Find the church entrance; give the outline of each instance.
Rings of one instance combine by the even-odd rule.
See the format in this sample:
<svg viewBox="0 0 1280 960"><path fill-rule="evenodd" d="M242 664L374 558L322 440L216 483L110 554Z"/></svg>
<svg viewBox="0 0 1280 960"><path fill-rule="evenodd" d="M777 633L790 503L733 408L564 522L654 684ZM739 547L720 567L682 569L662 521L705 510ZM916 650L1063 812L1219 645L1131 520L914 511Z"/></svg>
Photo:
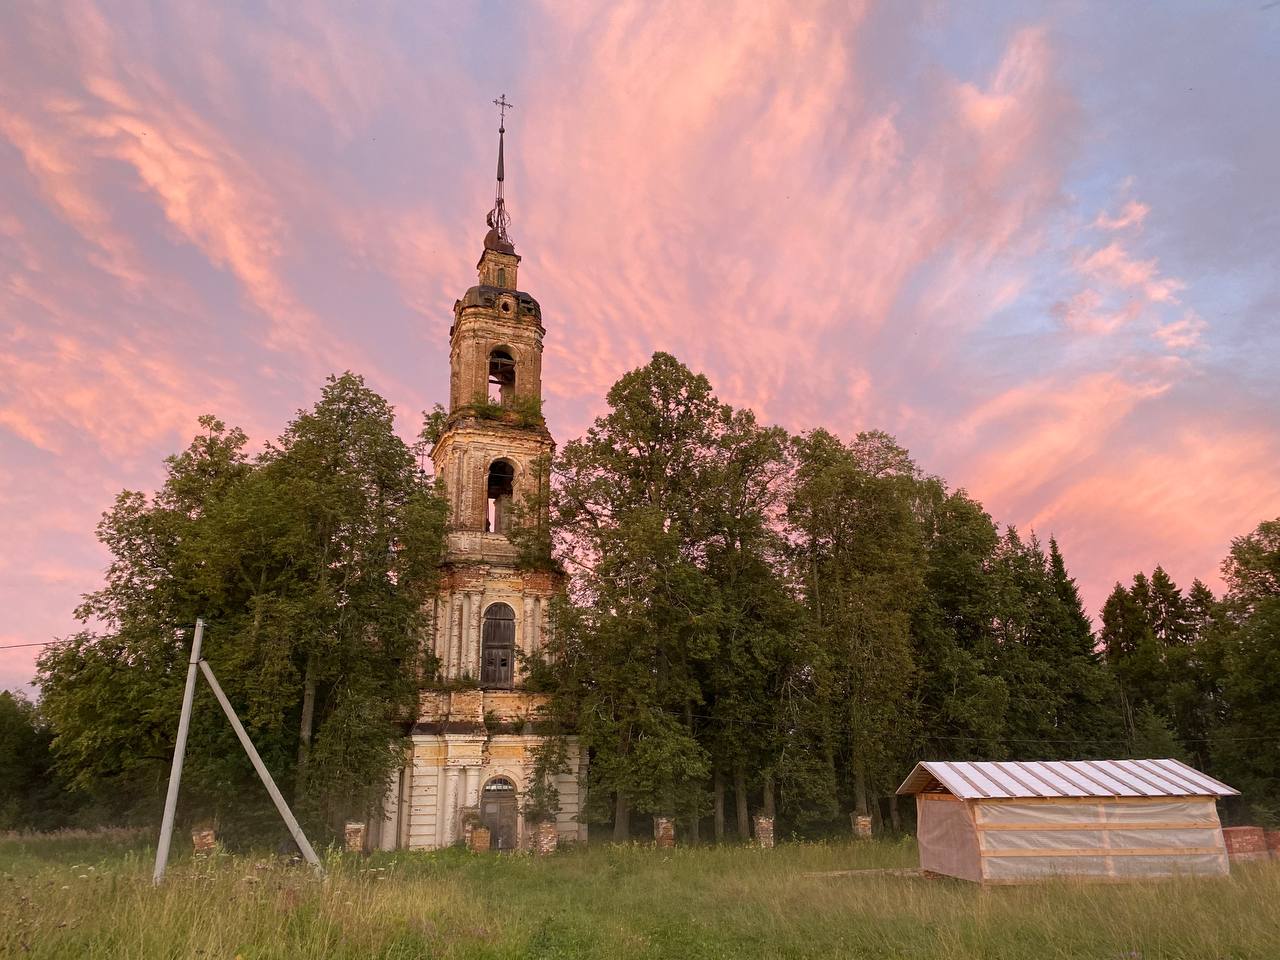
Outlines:
<svg viewBox="0 0 1280 960"><path fill-rule="evenodd" d="M481 822L489 829L491 836L491 848L500 851L507 851L515 849L518 841L517 830L517 799L514 783L505 777L496 777L484 786L481 799Z"/></svg>

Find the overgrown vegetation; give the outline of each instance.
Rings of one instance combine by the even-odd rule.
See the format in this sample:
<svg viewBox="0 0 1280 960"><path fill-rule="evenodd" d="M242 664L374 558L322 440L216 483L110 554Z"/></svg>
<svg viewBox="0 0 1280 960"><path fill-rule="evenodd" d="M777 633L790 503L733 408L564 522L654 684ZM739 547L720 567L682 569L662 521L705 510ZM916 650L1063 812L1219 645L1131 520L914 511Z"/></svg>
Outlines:
<svg viewBox="0 0 1280 960"><path fill-rule="evenodd" d="M540 397L524 395L518 395L503 402L494 401L484 394L477 394L466 407L466 411L482 419L504 422L521 428L540 427L544 425L544 419L542 413L542 401Z"/></svg>
<svg viewBox="0 0 1280 960"><path fill-rule="evenodd" d="M0 900L0 956L97 960L239 956L249 960L565 957L652 958L929 958L933 960L1044 960L1047 956L1112 960L1269 959L1275 956L1274 905L1280 895L1280 864L1238 868L1230 881L1176 881L1143 885L1060 883L982 891L967 883L886 875L814 876L821 872L909 867L916 861L912 843L786 844L770 851L731 846L658 850L630 845L568 850L551 857L472 855L463 851L327 858L329 880L318 883L306 869L261 856L219 857L207 862L177 861L160 889L150 884L150 849L111 840L0 838L0 875L7 895Z"/></svg>

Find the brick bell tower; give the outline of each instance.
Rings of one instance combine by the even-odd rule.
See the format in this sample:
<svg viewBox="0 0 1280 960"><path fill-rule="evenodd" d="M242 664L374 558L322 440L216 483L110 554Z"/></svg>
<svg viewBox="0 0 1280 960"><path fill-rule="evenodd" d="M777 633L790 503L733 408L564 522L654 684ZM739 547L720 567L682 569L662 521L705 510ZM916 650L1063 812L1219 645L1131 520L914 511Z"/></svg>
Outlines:
<svg viewBox="0 0 1280 960"><path fill-rule="evenodd" d="M541 414L541 362L544 331L538 301L518 289L519 258L510 239L503 193L505 128L500 128L496 199L477 269L478 281L455 303L450 335L450 406L446 428L431 455L438 476L443 478L451 505L445 564L445 584L437 600L434 650L443 680L475 680L483 689L502 690L518 687L522 658L540 650L549 599L560 584L544 571L517 570L517 549L510 539L515 505L540 489L555 446Z"/></svg>
<svg viewBox="0 0 1280 960"><path fill-rule="evenodd" d="M549 601L561 588L561 576L553 570L524 568L509 534L516 519L513 509L544 486L555 445L541 414L541 363L544 329L538 302L518 288L519 257L508 233L509 220L503 195L505 123L500 124L496 196L477 269L477 282L454 305L450 336L450 403L446 426L431 454L436 473L444 482L450 508L440 588L433 602L429 646L438 666L436 688L423 693L406 765L389 786L378 842L383 849L442 847L461 841L477 822L489 827L492 845L500 850L529 845L531 832L523 822L521 800L530 780L532 751L540 740L535 719L546 697L522 690L525 658L539 653L549 626ZM570 740L570 769L556 780L562 809L555 828L562 839L585 839L586 827L576 820L582 799L577 744ZM544 498L536 498L537 509L546 510ZM494 103L506 111L505 97Z"/></svg>

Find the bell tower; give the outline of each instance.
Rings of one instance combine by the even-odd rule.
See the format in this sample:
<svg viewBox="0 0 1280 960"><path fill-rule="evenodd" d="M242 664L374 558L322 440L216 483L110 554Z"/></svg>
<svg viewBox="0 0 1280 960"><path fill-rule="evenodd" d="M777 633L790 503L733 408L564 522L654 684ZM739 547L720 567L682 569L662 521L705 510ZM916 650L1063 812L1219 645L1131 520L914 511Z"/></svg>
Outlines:
<svg viewBox="0 0 1280 960"><path fill-rule="evenodd" d="M524 689L527 659L541 652L550 624L550 601L562 587L562 574L544 564L524 564L511 534L522 522L546 523L544 491L554 444L541 413L541 364L544 330L539 303L517 286L520 261L511 238L503 193L506 96L494 102L501 110L495 199L477 268L477 280L454 305L449 333L450 397L447 420L430 455L449 501L446 545L427 638L433 666L411 728L404 766L391 778L375 833L380 848L432 849L464 841L483 825L496 848L529 847L536 832L542 845L549 830L562 841L586 840L586 826L577 819L585 796L582 781L586 761L574 736L566 738L567 767L553 776L561 807L553 822L526 823L524 797L533 777L535 752L546 736L539 711L547 697Z"/></svg>
<svg viewBox="0 0 1280 960"><path fill-rule="evenodd" d="M520 569L511 536L517 505L524 501L546 510L538 497L555 447L541 413L541 361L544 330L538 301L518 288L519 257L508 233L509 220L503 195L505 124L500 128L496 195L477 269L477 282L455 303L450 331L450 404L445 429L431 454L437 475L443 479L450 505L443 588L436 604L434 651L443 680L475 682L483 689L513 689L519 686L523 659L539 652L546 625L548 601L560 584L551 572Z"/></svg>

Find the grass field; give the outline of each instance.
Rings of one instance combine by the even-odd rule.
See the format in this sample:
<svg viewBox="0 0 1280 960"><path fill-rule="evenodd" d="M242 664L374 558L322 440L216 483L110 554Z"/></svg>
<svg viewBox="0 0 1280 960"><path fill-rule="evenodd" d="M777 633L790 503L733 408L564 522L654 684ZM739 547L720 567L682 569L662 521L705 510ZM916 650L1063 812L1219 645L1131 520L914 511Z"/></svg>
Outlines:
<svg viewBox="0 0 1280 960"><path fill-rule="evenodd" d="M659 851L645 847L595 847L561 852L548 859L457 852L328 858L329 879L317 882L306 869L269 859L225 855L203 863L179 858L161 889L150 885L152 849L135 833L0 838L0 957L149 959L158 958L463 958L572 957L645 958L861 957L1149 960L1168 958L1280 958L1280 862L1237 869L1232 879L1121 886L1066 883L983 891L959 882L887 876L813 878L808 872L915 865L911 843L785 844L771 851L729 847Z"/></svg>

